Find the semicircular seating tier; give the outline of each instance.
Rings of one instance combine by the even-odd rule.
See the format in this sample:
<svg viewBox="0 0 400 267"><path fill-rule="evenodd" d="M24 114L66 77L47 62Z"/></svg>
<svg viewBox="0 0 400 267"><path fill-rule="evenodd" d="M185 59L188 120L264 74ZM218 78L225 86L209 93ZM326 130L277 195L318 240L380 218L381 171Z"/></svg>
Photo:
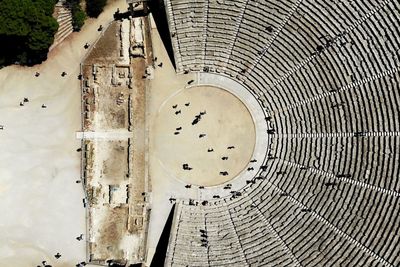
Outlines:
<svg viewBox="0 0 400 267"><path fill-rule="evenodd" d="M177 72L209 72L232 78L248 89L263 106L271 129L270 146L264 167L259 170L252 183L230 197L190 206L186 200L177 203L167 257L167 266L400 266L400 84L400 2L396 1L266 0L165 0Z"/></svg>

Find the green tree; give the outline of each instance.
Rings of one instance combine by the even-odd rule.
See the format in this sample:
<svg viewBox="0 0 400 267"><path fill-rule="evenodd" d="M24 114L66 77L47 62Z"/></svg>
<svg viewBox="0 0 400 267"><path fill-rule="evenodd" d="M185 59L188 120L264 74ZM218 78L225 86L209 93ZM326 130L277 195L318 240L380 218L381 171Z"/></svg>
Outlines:
<svg viewBox="0 0 400 267"><path fill-rule="evenodd" d="M79 0L67 0L67 2L70 8L71 8L72 18L72 22L74 30L75 31L80 31L80 30L84 24L86 17L87 17L85 12L82 9Z"/></svg>
<svg viewBox="0 0 400 267"><path fill-rule="evenodd" d="M104 8L107 2L107 0L86 0L86 11L88 15L88 16L96 18L100 15Z"/></svg>
<svg viewBox="0 0 400 267"><path fill-rule="evenodd" d="M46 59L49 48L53 42L55 34L58 28L58 23L52 16L56 0L0 0L0 65L4 65L13 63L17 61L21 64L33 64L38 63Z"/></svg>
<svg viewBox="0 0 400 267"><path fill-rule="evenodd" d="M79 9L75 10L72 12L73 18L73 26L75 31L79 31L82 27L84 24L86 17L86 15L84 11L79 7Z"/></svg>

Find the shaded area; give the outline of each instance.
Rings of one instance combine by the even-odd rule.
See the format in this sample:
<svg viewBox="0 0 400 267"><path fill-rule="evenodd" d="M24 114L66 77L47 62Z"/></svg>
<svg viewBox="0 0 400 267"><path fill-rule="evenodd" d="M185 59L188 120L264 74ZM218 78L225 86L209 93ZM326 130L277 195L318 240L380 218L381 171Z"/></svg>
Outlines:
<svg viewBox="0 0 400 267"><path fill-rule="evenodd" d="M171 210L163 230L162 232L158 243L156 249L154 256L150 265L150 267L155 267L164 266L165 259L168 246L171 229L172 225L175 207L175 203L171 209Z"/></svg>
<svg viewBox="0 0 400 267"><path fill-rule="evenodd" d="M176 66L173 49L171 39L171 34L169 30L165 4L163 0L153 0L148 2L148 4L150 11L153 15L154 20L156 24L157 28L166 50L174 68L176 68Z"/></svg>
<svg viewBox="0 0 400 267"><path fill-rule="evenodd" d="M120 11L115 12L113 16L115 20L120 20L133 18L138 17L143 17L148 15L148 11L146 10L129 10L125 12L118 12Z"/></svg>
<svg viewBox="0 0 400 267"><path fill-rule="evenodd" d="M86 12L89 17L96 18L101 14L104 8L107 3L107 0L86 0Z"/></svg>
<svg viewBox="0 0 400 267"><path fill-rule="evenodd" d="M107 262L107 266L112 267L126 267L126 264L122 264L115 262L111 260L108 260Z"/></svg>
<svg viewBox="0 0 400 267"><path fill-rule="evenodd" d="M127 11L122 13L120 12L115 12L113 16L115 20L119 20L122 21L124 19L129 19L131 15L131 12L129 11Z"/></svg>

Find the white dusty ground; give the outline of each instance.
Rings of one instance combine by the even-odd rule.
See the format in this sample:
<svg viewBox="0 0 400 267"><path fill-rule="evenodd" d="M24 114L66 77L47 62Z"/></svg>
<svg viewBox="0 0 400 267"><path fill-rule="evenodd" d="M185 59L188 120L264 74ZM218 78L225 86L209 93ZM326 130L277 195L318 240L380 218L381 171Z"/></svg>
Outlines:
<svg viewBox="0 0 400 267"><path fill-rule="evenodd" d="M97 29L100 24L106 25L118 7L122 11L126 9L125 0L110 1L101 17L95 20L88 20L80 33L74 33L52 51L46 63L30 68L25 68L14 66L0 70L0 125L4 125L4 130L0 130L0 209L2 213L0 220L0 267L30 267L40 265L43 260L54 266L62 267L73 266L77 263L86 259L85 242L74 239L85 231L85 210L82 203L83 193L81 185L74 182L80 178L80 154L75 151L81 144L75 137L75 133L80 130L80 89L78 80L79 64L86 51L83 47L86 42L93 43L99 35ZM22 108L18 105L26 96L30 100ZM53 255L60 252L62 257L56 261ZM59 76L64 70L69 74L65 77ZM38 77L33 76L36 71L42 74ZM46 110L41 108L41 104L47 104Z"/></svg>

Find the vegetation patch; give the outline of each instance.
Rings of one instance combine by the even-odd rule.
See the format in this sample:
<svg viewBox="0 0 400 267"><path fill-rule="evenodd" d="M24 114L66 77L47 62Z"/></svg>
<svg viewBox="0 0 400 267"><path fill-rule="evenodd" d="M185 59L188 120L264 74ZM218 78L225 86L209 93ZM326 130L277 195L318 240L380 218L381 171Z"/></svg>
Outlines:
<svg viewBox="0 0 400 267"><path fill-rule="evenodd" d="M74 31L80 31L80 30L84 24L86 17L87 17L80 4L80 1L78 0L69 0L67 1L70 6L72 15L72 23Z"/></svg>
<svg viewBox="0 0 400 267"><path fill-rule="evenodd" d="M54 36L58 28L58 23L52 16L56 0L0 0L0 66L8 65L15 63L23 65L32 65L44 61L47 57L48 49L53 44Z"/></svg>

